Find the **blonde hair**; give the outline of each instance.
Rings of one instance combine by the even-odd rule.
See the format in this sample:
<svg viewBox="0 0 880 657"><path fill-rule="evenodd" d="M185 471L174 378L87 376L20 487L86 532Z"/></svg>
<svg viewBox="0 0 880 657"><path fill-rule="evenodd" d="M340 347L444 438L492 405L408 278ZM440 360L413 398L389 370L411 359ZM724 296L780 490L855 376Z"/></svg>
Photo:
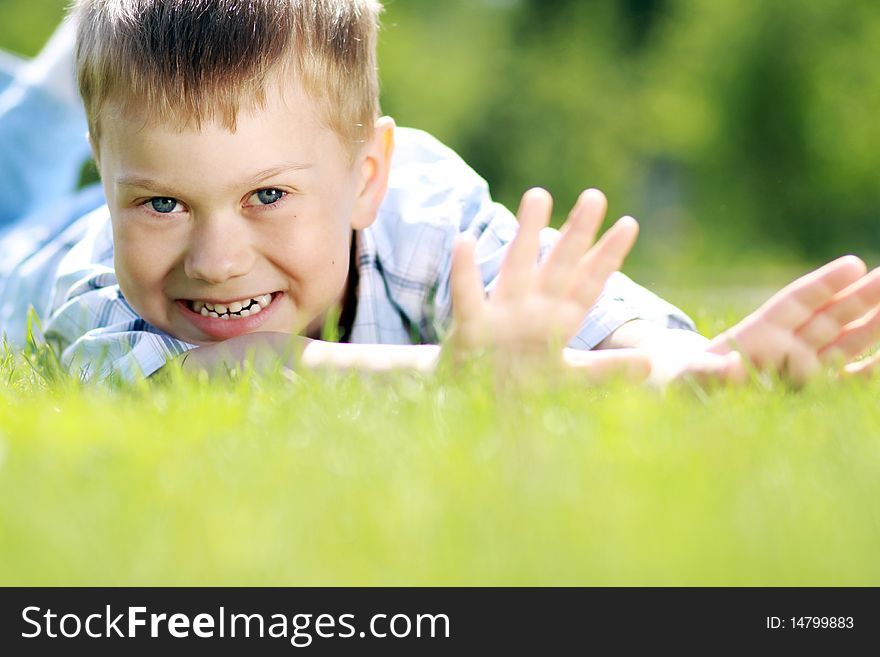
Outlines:
<svg viewBox="0 0 880 657"><path fill-rule="evenodd" d="M77 23L76 69L78 82L94 143L98 143L102 110L111 102L125 110L146 112L152 121L199 127L205 121L217 121L234 131L239 110L261 108L266 101L266 87L275 71L295 76L309 95L318 102L326 122L353 151L369 137L379 112L376 42L381 3L377 0L76 0L72 12Z"/></svg>

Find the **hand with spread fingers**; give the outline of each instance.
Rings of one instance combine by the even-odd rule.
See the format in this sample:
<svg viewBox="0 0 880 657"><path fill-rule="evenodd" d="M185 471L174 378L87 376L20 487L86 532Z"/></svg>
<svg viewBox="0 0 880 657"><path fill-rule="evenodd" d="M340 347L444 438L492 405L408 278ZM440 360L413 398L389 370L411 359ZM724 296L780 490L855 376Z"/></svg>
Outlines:
<svg viewBox="0 0 880 657"><path fill-rule="evenodd" d="M846 365L837 371L842 374L865 375L880 369L880 356L854 361L880 340L880 268L866 274L865 264L856 256L843 256L798 279L779 291L757 310L710 341L690 331L674 331L639 321L631 322L616 331L602 347L639 347L651 354L652 367L651 380L658 385L687 378L699 382L740 383L747 379L749 369L777 374L799 386L821 372Z"/></svg>
<svg viewBox="0 0 880 657"><path fill-rule="evenodd" d="M594 244L595 238L606 211L607 203L603 193L593 189L584 191L569 214L560 236L542 263L538 264L541 230L549 225L553 200L545 190L535 187L524 194L518 211L519 229L509 247L494 288L487 298L475 260L473 238L460 236L454 248L452 259L453 328L447 344L456 356L490 349L513 365L522 362L561 364L584 371L590 379L599 380L618 374L641 379L649 373L647 355L635 350L621 350L617 353L579 352L563 348L574 336L601 292L609 275L619 269L638 235L638 223L630 217L622 217Z"/></svg>
<svg viewBox="0 0 880 657"><path fill-rule="evenodd" d="M747 358L758 370L779 372L796 384L805 382L827 366L839 366L859 357L880 339L880 268L867 273L865 263L854 255L841 257L798 279L778 292L760 308L733 327L713 339L707 352L724 355L737 351ZM877 367L875 358L850 363L841 372L866 374Z"/></svg>

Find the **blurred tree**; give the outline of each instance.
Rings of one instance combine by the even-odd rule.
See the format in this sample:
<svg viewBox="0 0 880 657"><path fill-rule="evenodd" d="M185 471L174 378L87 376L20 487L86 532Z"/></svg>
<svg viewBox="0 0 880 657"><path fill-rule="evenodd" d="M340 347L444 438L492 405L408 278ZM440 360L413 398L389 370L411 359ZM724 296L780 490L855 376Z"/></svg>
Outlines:
<svg viewBox="0 0 880 657"><path fill-rule="evenodd" d="M628 23L631 41L634 46L642 47L648 43L653 32L654 27L658 19L668 8L668 0L623 0L624 9L623 14L626 18Z"/></svg>
<svg viewBox="0 0 880 657"><path fill-rule="evenodd" d="M644 89L657 131L654 139L644 139L643 146L685 166L689 189L688 212L707 229L744 240L773 243L812 257L828 257L842 250L880 246L880 224L877 210L880 194L875 178L880 158L880 130L874 117L880 108L880 73L876 66L880 28L880 5L862 0L843 0L834 4L752 0L680 0L647 64L652 82Z"/></svg>

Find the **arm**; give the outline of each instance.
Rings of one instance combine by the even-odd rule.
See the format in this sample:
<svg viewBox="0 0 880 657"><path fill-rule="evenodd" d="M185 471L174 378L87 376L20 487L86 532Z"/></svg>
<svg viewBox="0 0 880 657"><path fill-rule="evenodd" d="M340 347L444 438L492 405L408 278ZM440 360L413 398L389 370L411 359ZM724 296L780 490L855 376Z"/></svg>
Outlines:
<svg viewBox="0 0 880 657"><path fill-rule="evenodd" d="M192 373L201 371L223 375L231 368L251 361L257 368L271 369L281 364L286 367L311 369L328 368L339 370L355 369L362 372L408 371L431 374L437 369L441 358L441 347L437 345L389 345L332 343L279 333L264 332L240 336L224 342L194 349L180 357L184 371ZM619 349L612 352L585 352L580 350L564 349L562 355L564 365L590 382L597 383L612 377L621 377L636 382L643 380L647 375L650 366L646 357L636 350Z"/></svg>
<svg viewBox="0 0 880 657"><path fill-rule="evenodd" d="M387 345L334 343L277 332L260 332L239 336L220 343L195 348L180 358L185 372L206 371L210 373L225 373L227 369L250 361L259 369L270 369L280 364L287 367L313 369L326 368L375 372L394 370L429 372L434 370L439 359L440 347L436 345Z"/></svg>
<svg viewBox="0 0 880 657"><path fill-rule="evenodd" d="M697 332L685 329L668 328L656 323L643 320L631 320L615 330L596 347L600 350L634 348L641 350L650 361L649 384L661 386L686 375L700 380L721 379L731 382L742 381L747 374L738 353L727 356L716 355L708 352L711 341Z"/></svg>

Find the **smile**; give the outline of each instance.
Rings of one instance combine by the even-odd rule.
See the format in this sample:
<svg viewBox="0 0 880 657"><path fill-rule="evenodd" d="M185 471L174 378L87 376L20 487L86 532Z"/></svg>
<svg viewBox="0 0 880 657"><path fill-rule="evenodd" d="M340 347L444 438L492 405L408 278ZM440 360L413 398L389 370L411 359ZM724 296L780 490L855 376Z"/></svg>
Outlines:
<svg viewBox="0 0 880 657"><path fill-rule="evenodd" d="M247 333L258 331L275 315L285 294L282 290L232 301L223 300L187 299L178 298L175 302L184 318L202 334L214 340L226 340Z"/></svg>
<svg viewBox="0 0 880 657"><path fill-rule="evenodd" d="M244 318L257 314L270 305L274 296L270 293L225 303L215 303L197 300L190 300L186 302L190 310L204 317L232 320Z"/></svg>

